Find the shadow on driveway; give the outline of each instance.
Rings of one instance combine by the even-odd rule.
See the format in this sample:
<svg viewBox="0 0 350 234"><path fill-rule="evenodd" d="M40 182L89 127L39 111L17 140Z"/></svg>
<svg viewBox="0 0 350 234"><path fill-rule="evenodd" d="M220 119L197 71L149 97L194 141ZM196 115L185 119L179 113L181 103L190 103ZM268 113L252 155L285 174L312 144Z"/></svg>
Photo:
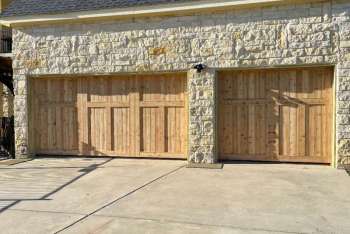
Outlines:
<svg viewBox="0 0 350 234"><path fill-rule="evenodd" d="M102 166L113 160L113 157L100 163L95 163L84 167L64 166L40 167L42 166L32 167L8 167L0 168L0 172L3 172L0 178L0 213L1 213L23 201L35 201L52 200L48 198L68 186ZM45 169L47 173L51 170L57 170L59 169L78 169L79 175L74 177L71 179L63 177L63 178L59 175L48 174L40 173ZM57 187L50 191L46 190L53 187L53 185ZM51 176L48 181L46 176ZM63 182L63 184L57 184L57 182ZM43 195L38 198L39 194L45 194ZM66 179L70 179L67 182ZM45 179L41 178L45 177Z"/></svg>

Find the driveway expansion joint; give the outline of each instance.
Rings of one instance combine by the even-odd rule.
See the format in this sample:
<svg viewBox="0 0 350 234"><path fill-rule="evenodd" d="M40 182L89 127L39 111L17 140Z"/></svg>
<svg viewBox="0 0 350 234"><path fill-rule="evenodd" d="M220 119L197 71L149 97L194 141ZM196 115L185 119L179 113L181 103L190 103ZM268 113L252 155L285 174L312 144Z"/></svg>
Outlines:
<svg viewBox="0 0 350 234"><path fill-rule="evenodd" d="M64 231L65 231L76 224L79 223L89 217L106 208L112 205L142 189L152 184L157 181L166 177L172 174L185 167L187 165L183 165L181 166L176 168L152 180L138 187L122 196L119 197L110 202L82 217L70 224L55 232L54 233L56 234L61 233Z"/></svg>

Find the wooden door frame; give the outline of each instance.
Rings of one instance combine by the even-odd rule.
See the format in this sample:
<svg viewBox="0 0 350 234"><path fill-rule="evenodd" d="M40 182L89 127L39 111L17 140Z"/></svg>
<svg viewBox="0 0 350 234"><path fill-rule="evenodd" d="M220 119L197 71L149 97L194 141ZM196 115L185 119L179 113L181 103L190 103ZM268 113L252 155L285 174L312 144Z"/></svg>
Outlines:
<svg viewBox="0 0 350 234"><path fill-rule="evenodd" d="M333 69L332 86L332 132L332 152L331 167L336 168L337 166L338 155L337 148L336 137L337 139L337 127L336 123L337 119L337 99L336 99L338 79L337 76L337 68L335 65L331 65L333 66L329 66Z"/></svg>

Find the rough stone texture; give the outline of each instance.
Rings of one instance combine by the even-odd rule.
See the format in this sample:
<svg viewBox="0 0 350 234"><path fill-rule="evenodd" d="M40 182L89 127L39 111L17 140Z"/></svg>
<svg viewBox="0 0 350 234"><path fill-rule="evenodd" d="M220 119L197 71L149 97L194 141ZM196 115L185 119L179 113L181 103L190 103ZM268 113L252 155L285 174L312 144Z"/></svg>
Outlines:
<svg viewBox="0 0 350 234"><path fill-rule="evenodd" d="M1 93L0 98L0 117L9 117L13 116L13 100L14 98L11 92L7 87L2 84L0 84L0 89Z"/></svg>
<svg viewBox="0 0 350 234"><path fill-rule="evenodd" d="M14 97L10 90L5 86L3 88L3 101L2 105L3 109L3 113L2 113L4 117L9 117L13 116L14 112L13 108L15 107L13 105Z"/></svg>
<svg viewBox="0 0 350 234"><path fill-rule="evenodd" d="M215 119L216 114L215 107L216 73L214 69L206 69L199 73L194 68L188 72L188 89L190 94L189 101L189 150L188 161L192 163L215 163L217 158L216 151L216 123Z"/></svg>
<svg viewBox="0 0 350 234"><path fill-rule="evenodd" d="M291 4L269 7L235 10L221 13L199 14L191 16L157 17L138 19L127 21L112 21L87 24L71 24L37 27L15 28L13 37L14 59L13 64L16 94L15 101L16 139L17 155L28 155L28 130L26 102L27 77L51 74L103 74L133 72L187 71L196 63L201 62L215 69L245 67L250 68L280 66L335 65L336 71L337 96L336 101L337 110L336 139L338 156L336 160L339 165L350 156L350 125L347 119L350 111L350 44L350 1L331 0L320 3ZM214 134L213 125L205 129ZM199 123L198 128L204 127ZM199 151L192 154L199 155Z"/></svg>

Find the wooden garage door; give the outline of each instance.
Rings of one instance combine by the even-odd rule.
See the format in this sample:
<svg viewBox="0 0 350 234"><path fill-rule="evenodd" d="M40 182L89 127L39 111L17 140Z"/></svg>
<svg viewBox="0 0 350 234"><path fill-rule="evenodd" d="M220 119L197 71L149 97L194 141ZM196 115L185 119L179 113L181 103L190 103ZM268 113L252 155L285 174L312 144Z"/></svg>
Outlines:
<svg viewBox="0 0 350 234"><path fill-rule="evenodd" d="M333 70L329 68L302 68L298 69L261 70L239 71L229 71L221 72L219 76L219 154L221 159L240 160L282 161L301 162L330 163L332 152L332 84Z"/></svg>
<svg viewBox="0 0 350 234"><path fill-rule="evenodd" d="M187 133L186 76L177 74L160 75L104 77L64 78L38 78L31 81L32 112L31 131L35 153L41 154L104 155L108 156L157 157L185 158L187 147Z"/></svg>

